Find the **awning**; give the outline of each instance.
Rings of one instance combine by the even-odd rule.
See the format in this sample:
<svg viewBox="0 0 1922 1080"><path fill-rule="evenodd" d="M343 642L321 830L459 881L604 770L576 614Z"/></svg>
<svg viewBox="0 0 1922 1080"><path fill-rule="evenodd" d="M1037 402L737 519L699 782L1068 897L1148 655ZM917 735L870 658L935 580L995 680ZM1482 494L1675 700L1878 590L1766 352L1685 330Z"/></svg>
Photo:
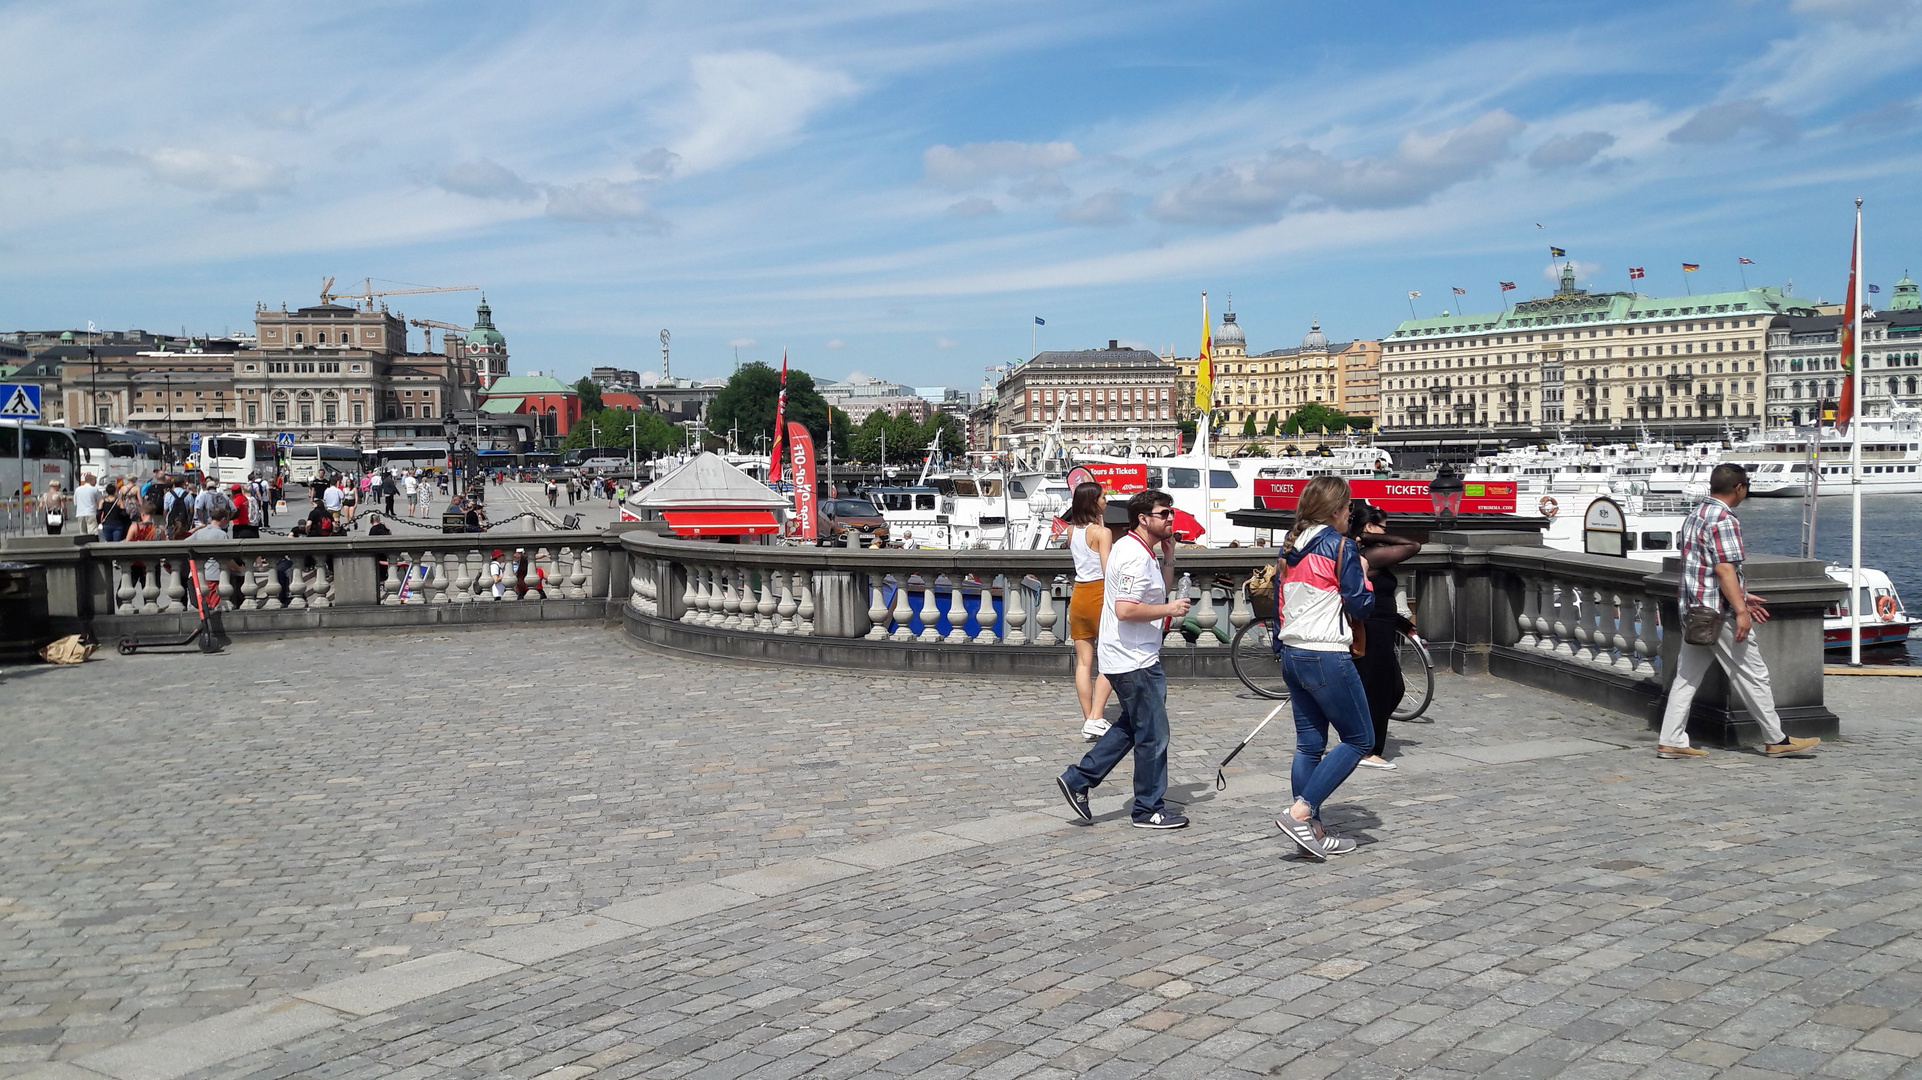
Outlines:
<svg viewBox="0 0 1922 1080"><path fill-rule="evenodd" d="M662 513L669 525L676 533L689 536L772 534L779 532L779 526L772 511L743 509L739 510L667 510Z"/></svg>

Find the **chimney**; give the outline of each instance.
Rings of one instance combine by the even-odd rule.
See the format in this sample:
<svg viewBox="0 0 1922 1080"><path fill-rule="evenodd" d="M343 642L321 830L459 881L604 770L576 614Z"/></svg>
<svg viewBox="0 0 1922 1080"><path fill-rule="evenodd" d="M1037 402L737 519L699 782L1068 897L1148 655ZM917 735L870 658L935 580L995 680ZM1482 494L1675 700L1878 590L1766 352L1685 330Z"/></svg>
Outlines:
<svg viewBox="0 0 1922 1080"><path fill-rule="evenodd" d="M1110 339L1108 347L1110 351L1119 349L1118 339Z"/></svg>

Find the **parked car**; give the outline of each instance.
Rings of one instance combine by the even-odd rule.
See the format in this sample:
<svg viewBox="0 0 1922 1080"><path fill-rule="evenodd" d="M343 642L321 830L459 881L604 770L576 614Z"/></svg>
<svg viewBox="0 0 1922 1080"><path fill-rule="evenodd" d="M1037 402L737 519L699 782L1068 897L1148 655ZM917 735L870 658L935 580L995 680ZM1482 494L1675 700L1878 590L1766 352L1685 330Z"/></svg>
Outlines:
<svg viewBox="0 0 1922 1080"><path fill-rule="evenodd" d="M819 544L823 545L842 546L880 547L885 545L889 537L889 525L880 510L867 500L851 498L822 499L817 510Z"/></svg>

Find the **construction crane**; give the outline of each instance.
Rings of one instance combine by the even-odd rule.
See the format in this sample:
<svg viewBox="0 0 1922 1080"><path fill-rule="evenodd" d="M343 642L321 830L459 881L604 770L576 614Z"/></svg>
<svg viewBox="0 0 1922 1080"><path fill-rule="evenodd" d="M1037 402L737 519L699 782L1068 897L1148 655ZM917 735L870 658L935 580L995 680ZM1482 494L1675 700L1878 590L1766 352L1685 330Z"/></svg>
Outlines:
<svg viewBox="0 0 1922 1080"><path fill-rule="evenodd" d="M409 319L409 325L430 330L436 328L464 335L470 331L470 327L429 319ZM428 351L432 351L431 332L428 336Z"/></svg>
<svg viewBox="0 0 1922 1080"><path fill-rule="evenodd" d="M329 304L338 299L366 300L367 310L373 310L373 298L383 296L464 291L477 291L480 287L476 285L469 285L445 287L415 287L377 291L371 289L371 278L364 278L362 292L347 294L332 292L335 277L330 276L323 284L320 293L321 304Z"/></svg>

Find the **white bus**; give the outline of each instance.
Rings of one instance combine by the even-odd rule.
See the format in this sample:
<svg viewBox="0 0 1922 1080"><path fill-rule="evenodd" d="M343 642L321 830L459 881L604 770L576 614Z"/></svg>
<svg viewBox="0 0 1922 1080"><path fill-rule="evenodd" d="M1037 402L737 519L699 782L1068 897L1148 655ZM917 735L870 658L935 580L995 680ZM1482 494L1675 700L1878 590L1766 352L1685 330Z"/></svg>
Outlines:
<svg viewBox="0 0 1922 1080"><path fill-rule="evenodd" d="M200 449L197 459L201 472L210 479L225 483L245 481L251 473L264 480L273 477L277 459L277 449L273 436L247 434L201 435Z"/></svg>
<svg viewBox="0 0 1922 1080"><path fill-rule="evenodd" d="M354 475L362 471L361 455L354 447L341 445L309 443L294 445L286 450L289 481L302 484L311 483L316 477L335 474Z"/></svg>
<svg viewBox="0 0 1922 1080"><path fill-rule="evenodd" d="M149 433L131 429L99 427L81 427L74 430L82 473L92 473L101 485L114 478L144 481L156 470L163 469L165 460L161 442Z"/></svg>
<svg viewBox="0 0 1922 1080"><path fill-rule="evenodd" d="M80 454L71 429L17 423L0 425L0 478L0 495L14 526L18 527L21 512L31 513L34 501L46 491L50 482L59 481L63 491L70 498L78 483ZM30 533L44 531L40 529L29 528ZM24 435L24 455L20 444Z"/></svg>

